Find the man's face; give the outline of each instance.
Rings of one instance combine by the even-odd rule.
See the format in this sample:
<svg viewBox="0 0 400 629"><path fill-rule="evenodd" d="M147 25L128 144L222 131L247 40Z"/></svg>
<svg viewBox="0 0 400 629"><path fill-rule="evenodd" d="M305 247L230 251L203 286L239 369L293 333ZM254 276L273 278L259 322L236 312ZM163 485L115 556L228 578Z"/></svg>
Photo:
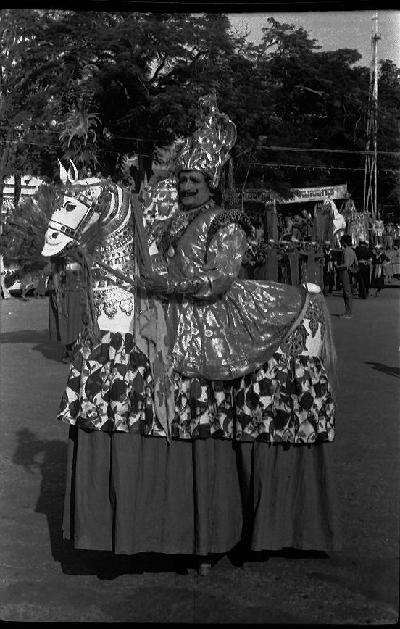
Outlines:
<svg viewBox="0 0 400 629"><path fill-rule="evenodd" d="M207 181L203 173L195 170L189 171L180 171L178 178L178 186L179 198L183 206L186 210L198 207L207 202L211 196Z"/></svg>

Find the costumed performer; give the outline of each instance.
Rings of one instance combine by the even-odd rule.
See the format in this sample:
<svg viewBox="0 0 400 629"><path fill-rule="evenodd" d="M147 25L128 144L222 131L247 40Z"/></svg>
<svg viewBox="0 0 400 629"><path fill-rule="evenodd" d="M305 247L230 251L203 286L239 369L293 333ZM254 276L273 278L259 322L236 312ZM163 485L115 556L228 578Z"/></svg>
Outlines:
<svg viewBox="0 0 400 629"><path fill-rule="evenodd" d="M218 111L214 96L201 99L201 114L197 130L182 146L175 161L180 204L157 234L158 268L164 271L158 282L148 284L146 293L158 303L157 326L165 325L165 334L158 336L155 376L155 410L153 425L146 427L148 436L170 440L170 457L175 457L175 477L159 479L164 496L179 492L183 479L192 486L195 512L176 509L157 521L157 527L165 527L159 552L177 552L177 538L181 539L181 553L191 546L201 561L201 573L207 572L213 553L227 552L239 539L252 550L273 549L289 546L306 549L330 549L337 546L333 482L330 469L329 446L335 435L335 407L328 369L335 359L329 317L324 298L316 285L294 286L267 281L237 279L252 228L248 219L240 210L220 208L213 198L223 166L236 139L235 123ZM237 514L238 476L241 490L242 512ZM148 338L157 336L149 322Z"/></svg>

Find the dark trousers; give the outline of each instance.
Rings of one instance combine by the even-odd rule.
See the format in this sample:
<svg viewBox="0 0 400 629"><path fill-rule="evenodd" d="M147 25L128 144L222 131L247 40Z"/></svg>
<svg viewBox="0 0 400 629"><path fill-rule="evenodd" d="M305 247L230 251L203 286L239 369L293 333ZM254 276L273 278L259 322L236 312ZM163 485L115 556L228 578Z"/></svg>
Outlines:
<svg viewBox="0 0 400 629"><path fill-rule="evenodd" d="M359 269L358 279L359 285L359 297L363 299L367 298L369 294L370 284L370 271L369 264L360 264Z"/></svg>
<svg viewBox="0 0 400 629"><path fill-rule="evenodd" d="M332 293L334 284L334 272L332 271L328 271L324 270L323 277L324 288L323 291L326 296L329 293L327 292Z"/></svg>
<svg viewBox="0 0 400 629"><path fill-rule="evenodd" d="M344 299L345 311L346 314L352 314L352 284L349 271L343 269L342 276L343 298Z"/></svg>

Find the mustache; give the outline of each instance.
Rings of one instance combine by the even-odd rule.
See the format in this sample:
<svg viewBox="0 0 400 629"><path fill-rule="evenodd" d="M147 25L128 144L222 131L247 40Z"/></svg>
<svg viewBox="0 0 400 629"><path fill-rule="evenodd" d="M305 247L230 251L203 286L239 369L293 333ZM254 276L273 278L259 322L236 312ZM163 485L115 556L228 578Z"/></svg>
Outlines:
<svg viewBox="0 0 400 629"><path fill-rule="evenodd" d="M198 192L198 190L194 191L184 191L180 192L180 196L181 198L195 196Z"/></svg>

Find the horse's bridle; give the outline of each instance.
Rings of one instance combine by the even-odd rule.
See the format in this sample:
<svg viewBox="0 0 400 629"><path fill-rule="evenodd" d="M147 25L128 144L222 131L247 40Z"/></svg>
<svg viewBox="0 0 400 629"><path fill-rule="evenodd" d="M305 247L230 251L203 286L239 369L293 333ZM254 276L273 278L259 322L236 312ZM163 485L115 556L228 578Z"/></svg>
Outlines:
<svg viewBox="0 0 400 629"><path fill-rule="evenodd" d="M49 222L49 227L77 241L93 215L98 204L98 199L97 199L88 207L86 213L82 217L77 226L73 228L65 224L55 220L51 219ZM85 205L82 200L77 198L79 201Z"/></svg>

